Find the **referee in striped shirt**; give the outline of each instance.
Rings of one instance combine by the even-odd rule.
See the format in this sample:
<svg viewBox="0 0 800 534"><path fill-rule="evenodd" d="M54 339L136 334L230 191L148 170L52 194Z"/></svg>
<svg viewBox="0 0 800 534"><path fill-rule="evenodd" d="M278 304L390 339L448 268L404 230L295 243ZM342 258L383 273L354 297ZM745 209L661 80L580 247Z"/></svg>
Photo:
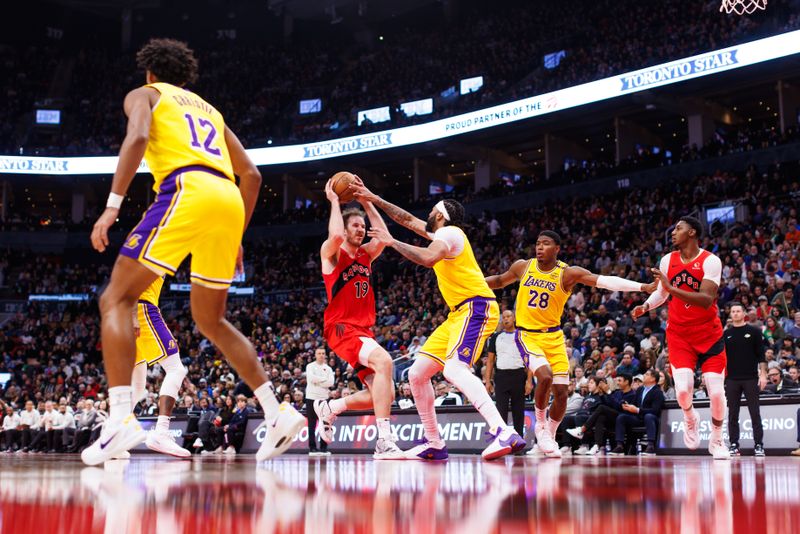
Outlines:
<svg viewBox="0 0 800 534"><path fill-rule="evenodd" d="M492 335L487 344L488 359L484 374L484 382L489 393L494 393L496 406L503 420L507 421L508 413L510 404L514 429L520 436L524 436L524 414L525 398L532 390L532 375L527 368L522 358L515 340L516 332L514 311L510 310L505 310L501 318L502 330Z"/></svg>

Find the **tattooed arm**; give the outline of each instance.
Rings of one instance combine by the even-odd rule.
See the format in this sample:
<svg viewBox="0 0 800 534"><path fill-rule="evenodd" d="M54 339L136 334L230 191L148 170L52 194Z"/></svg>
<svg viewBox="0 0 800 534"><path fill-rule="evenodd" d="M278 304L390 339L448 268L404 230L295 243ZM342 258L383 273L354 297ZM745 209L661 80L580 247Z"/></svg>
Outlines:
<svg viewBox="0 0 800 534"><path fill-rule="evenodd" d="M350 188L354 193L355 198L360 202L365 201L371 202L373 205L382 210L393 220L397 223L425 238L431 241L431 237L426 230L426 223L405 210L381 198L373 193L361 182L351 183Z"/></svg>
<svg viewBox="0 0 800 534"><path fill-rule="evenodd" d="M368 235L374 240L380 241L386 246L390 246L407 259L417 264L430 268L438 262L447 256L448 246L444 241L440 240L433 241L428 247L420 247L408 244L394 239L386 229L374 227L368 231Z"/></svg>

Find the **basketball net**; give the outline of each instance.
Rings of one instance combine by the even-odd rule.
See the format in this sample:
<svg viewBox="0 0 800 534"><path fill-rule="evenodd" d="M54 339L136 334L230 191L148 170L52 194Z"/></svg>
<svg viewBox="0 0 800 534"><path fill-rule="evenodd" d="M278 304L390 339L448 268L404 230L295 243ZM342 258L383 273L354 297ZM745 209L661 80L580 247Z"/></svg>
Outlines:
<svg viewBox="0 0 800 534"><path fill-rule="evenodd" d="M735 13L739 15L752 14L757 11L766 9L768 0L722 0L720 11L724 11L728 14Z"/></svg>

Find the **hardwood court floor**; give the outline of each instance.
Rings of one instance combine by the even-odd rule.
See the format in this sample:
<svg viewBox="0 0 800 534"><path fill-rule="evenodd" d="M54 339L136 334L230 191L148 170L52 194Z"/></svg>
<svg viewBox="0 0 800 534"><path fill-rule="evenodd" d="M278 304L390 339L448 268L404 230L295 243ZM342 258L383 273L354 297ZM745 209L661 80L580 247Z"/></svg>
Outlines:
<svg viewBox="0 0 800 534"><path fill-rule="evenodd" d="M800 533L800 459L787 457L741 458L725 463L705 457L569 457L561 460L514 457L492 463L482 462L478 456L453 456L448 462L435 464L415 462L375 462L368 456L334 456L320 459L291 454L258 466L251 455L228 459L215 457L175 460L149 455L135 455L132 460L108 462L103 468L86 468L75 455L0 455L0 533L166 533L314 533L443 533L476 534L498 532L527 533L747 533Z"/></svg>

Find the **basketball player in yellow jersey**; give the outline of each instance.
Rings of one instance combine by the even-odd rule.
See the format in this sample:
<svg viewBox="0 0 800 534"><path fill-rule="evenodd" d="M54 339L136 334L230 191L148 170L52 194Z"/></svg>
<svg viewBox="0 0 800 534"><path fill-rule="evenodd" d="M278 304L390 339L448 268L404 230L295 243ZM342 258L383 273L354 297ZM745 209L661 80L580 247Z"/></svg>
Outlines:
<svg viewBox="0 0 800 534"><path fill-rule="evenodd" d="M439 372L462 392L487 421L493 439L482 454L484 459L491 460L524 449L526 442L503 420L480 379L472 371L472 367L481 354L486 341L499 323L499 310L494 294L484 281L484 276L476 261L469 241L460 226L464 218L464 208L460 203L449 199L441 201L431 210L427 223L373 194L361 183L351 185L357 199L370 201L395 221L431 241L427 248L413 246L393 239L387 229L373 226L368 233L371 237L396 250L407 259L434 270L439 288L450 312L445 322L436 328L421 348L408 374L412 392L425 432L425 442L405 452L408 459L441 460L448 458L446 446L439 433L434 405L434 392L430 379Z"/></svg>
<svg viewBox="0 0 800 534"><path fill-rule="evenodd" d="M148 435L145 443L149 449L165 454L182 458L190 457L192 453L177 444L174 438L169 432L170 419L181 387L188 371L181 361L177 342L164 321L158 305L160 295L164 282L164 277L159 277L140 295L133 318L134 329L136 334L136 357L132 380L133 402L134 408L146 395L147 368L159 363L165 374L159 393L158 402L158 419L155 427Z"/></svg>
<svg viewBox="0 0 800 534"><path fill-rule="evenodd" d="M109 390L110 415L97 441L81 453L84 463L97 465L144 441L145 435L132 413L133 400L131 382L136 346L131 318L140 295L160 276L174 273L183 260L191 253L191 311L200 332L222 351L261 403L269 431L255 457L261 461L286 451L306 420L288 404L279 405L267 376L251 343L225 319L227 293L236 269L241 268L241 240L256 203L262 178L234 133L225 124L221 114L199 96L183 88L197 77L197 60L185 43L169 39L152 39L137 53L137 65L145 71L146 85L130 92L123 103L128 123L105 211L96 222L91 235L92 246L101 253L109 246L108 231L119 215L120 204L144 157L154 177L155 200L126 239L115 264L108 285L100 299L102 349Z"/></svg>
<svg viewBox="0 0 800 534"><path fill-rule="evenodd" d="M596 275L581 267L569 266L558 260L561 238L555 231L545 230L539 234L536 244L536 258L516 260L505 273L487 277L486 282L491 289L499 289L519 280L515 309L519 347L529 360L544 356L552 369L552 382L540 377L535 398L535 412L536 416L535 433L539 450L547 456L562 456L554 437L566 409L569 379L569 364L561 321L566 303L575 286L580 284L617 291L630 292L641 291L651 293L655 290L656 283L644 284L614 276ZM547 419L545 414L549 397L547 393L539 394L540 388L546 393L552 387L553 399Z"/></svg>

